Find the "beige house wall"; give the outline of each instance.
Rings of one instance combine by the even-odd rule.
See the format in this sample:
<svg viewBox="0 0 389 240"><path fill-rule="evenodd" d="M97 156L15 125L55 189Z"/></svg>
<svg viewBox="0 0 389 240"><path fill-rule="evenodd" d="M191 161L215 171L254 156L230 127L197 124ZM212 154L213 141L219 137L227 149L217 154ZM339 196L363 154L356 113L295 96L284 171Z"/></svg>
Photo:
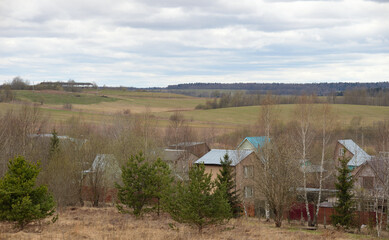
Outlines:
<svg viewBox="0 0 389 240"><path fill-rule="evenodd" d="M255 151L258 149L255 149L251 143L246 139L239 147L237 150L251 150Z"/></svg>
<svg viewBox="0 0 389 240"><path fill-rule="evenodd" d="M257 164L257 157L255 153L254 152L244 159L235 167L236 179L236 185L243 202L244 203L253 205L255 200L259 198L260 194L256 191L255 180L256 171L255 165ZM244 173L244 167L247 166L252 166L253 168L253 177L245 178ZM247 187L252 187L253 191L253 196L249 198L245 198L245 194L244 189L247 185Z"/></svg>
<svg viewBox="0 0 389 240"><path fill-rule="evenodd" d="M211 178L213 182L217 177L217 175L222 167L217 165L205 165L205 173L207 174L211 174Z"/></svg>
<svg viewBox="0 0 389 240"><path fill-rule="evenodd" d="M256 191L255 180L255 167L256 161L258 161L255 153L254 152L249 155L249 156L242 160L239 164L234 167L235 171L235 181L237 189L244 204L253 205L255 200L260 198L260 194ZM219 171L221 168L221 166L213 165L205 165L205 172L207 173L211 173L212 175L212 180L215 180ZM244 173L244 167L246 166L252 166L253 168L253 177L249 178L245 178ZM246 187L252 187L253 191L253 196L249 198L245 198L244 188Z"/></svg>

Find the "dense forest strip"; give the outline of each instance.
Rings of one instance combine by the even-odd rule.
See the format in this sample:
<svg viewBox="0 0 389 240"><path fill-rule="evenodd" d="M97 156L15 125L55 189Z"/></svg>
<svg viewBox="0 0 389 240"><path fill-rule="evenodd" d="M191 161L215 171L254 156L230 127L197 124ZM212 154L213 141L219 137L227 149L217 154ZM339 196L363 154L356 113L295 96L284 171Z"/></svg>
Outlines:
<svg viewBox="0 0 389 240"><path fill-rule="evenodd" d="M366 83L356 82L354 83L340 82L338 83L306 83L302 84L286 83L190 83L173 85L169 85L166 89L171 90L198 89L227 90L240 90L253 91L259 93L265 93L271 90L274 94L281 95L290 95L311 94L315 93L317 95L322 96L331 94L341 92L352 89L373 89L377 90L384 89L389 89L389 82L376 82Z"/></svg>

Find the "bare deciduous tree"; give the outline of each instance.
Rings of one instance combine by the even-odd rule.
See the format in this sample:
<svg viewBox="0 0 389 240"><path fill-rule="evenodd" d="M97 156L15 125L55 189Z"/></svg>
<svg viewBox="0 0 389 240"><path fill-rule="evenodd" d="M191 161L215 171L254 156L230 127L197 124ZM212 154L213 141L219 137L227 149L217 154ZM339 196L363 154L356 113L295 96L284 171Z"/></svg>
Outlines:
<svg viewBox="0 0 389 240"><path fill-rule="evenodd" d="M183 143L190 142L193 140L193 132L192 128L188 125L188 121L187 121L182 113L178 111L176 111L170 116L169 121L169 125L167 129L166 128L165 138L168 145L176 144L174 145L176 145L176 149L178 149L178 145L177 144Z"/></svg>
<svg viewBox="0 0 389 240"><path fill-rule="evenodd" d="M374 178L373 187L370 192L374 199L374 206L376 217L376 228L377 236L380 237L381 235L384 212L385 201L387 203L389 192L389 153L382 152L377 156L367 162L373 170L374 174Z"/></svg>
<svg viewBox="0 0 389 240"><path fill-rule="evenodd" d="M260 113L259 124L263 131L267 139L270 141L273 130L273 125L276 120L275 105L275 101L274 97L270 94L268 94L262 102ZM270 161L270 144L266 144L261 150L261 157L260 157L263 162L259 162L257 167L258 171L263 171L265 179L268 172L269 167L268 165ZM265 217L268 222L270 218L269 203L267 198L265 194ZM262 188L260 181L258 184L258 188Z"/></svg>
<svg viewBox="0 0 389 240"><path fill-rule="evenodd" d="M375 133L376 139L376 145L378 149L377 150L378 152L383 151L381 152L388 151L389 149L389 120L386 120L376 123L376 135Z"/></svg>
<svg viewBox="0 0 389 240"><path fill-rule="evenodd" d="M258 189L265 197L271 211L272 212L276 227L281 227L282 222L285 211L289 210L290 206L296 198L296 190L299 180L298 171L299 173L299 161L294 156L293 148L290 143L290 141L286 135L276 138L272 138L271 142L264 144L266 145L260 153L263 163L258 165L258 174L256 174ZM265 160L264 155L267 155Z"/></svg>
<svg viewBox="0 0 389 240"><path fill-rule="evenodd" d="M39 153L35 150L37 146L35 141L33 141L34 134L45 127L46 123L46 118L41 113L41 112L37 106L22 105L21 109L17 110L11 110L5 113L0 119L0 177L6 172L6 162L17 155L22 155L35 161L38 160ZM30 155L34 153L34 156Z"/></svg>
<svg viewBox="0 0 389 240"><path fill-rule="evenodd" d="M161 137L157 129L158 120L151 114L150 108L146 108L144 113L140 114L139 116L135 116L135 124L136 140L142 148L136 149L142 151L146 159L146 160L155 159L161 154L156 151L158 145L160 145L160 139Z"/></svg>

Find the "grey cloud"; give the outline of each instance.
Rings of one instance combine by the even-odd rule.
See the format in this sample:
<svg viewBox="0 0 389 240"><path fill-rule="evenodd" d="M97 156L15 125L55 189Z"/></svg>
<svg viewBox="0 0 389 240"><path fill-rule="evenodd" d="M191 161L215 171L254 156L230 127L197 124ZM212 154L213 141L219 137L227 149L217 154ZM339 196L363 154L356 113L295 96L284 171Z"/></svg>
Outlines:
<svg viewBox="0 0 389 240"><path fill-rule="evenodd" d="M346 1L251 1L242 0L238 2L225 0L213 1L174 0L170 1L145 0L141 1L115 1L108 4L104 1L95 0L81 1L29 1L31 5L28 9L21 9L25 1L5 0L0 5L0 82L8 80L10 76L24 75L31 80L47 79L64 80L71 78L78 80L95 81L99 84L150 86L163 85L186 81L287 81L306 81L310 79L333 80L351 79L353 72L362 68L366 74L357 78L382 79L389 74L387 66L389 50L388 5L358 0L359 5ZM310 73L304 77L299 71ZM114 83L108 79L118 79Z"/></svg>

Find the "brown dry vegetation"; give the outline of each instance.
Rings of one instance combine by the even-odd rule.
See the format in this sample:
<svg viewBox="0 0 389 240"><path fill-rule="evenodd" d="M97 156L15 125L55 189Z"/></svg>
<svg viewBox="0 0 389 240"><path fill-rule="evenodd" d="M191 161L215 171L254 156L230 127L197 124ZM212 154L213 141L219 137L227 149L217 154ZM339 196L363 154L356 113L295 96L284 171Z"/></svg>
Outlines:
<svg viewBox="0 0 389 240"><path fill-rule="evenodd" d="M276 229L272 223L266 223L254 218L241 218L237 220L233 219L226 225L219 226L205 229L201 235L197 230L185 225L177 223L172 220L166 215L159 218L154 215L146 215L141 219L137 219L130 215L118 213L114 207L98 208L93 208L83 207L81 208L68 208L60 211L58 220L55 224L42 223L41 226L34 224L28 225L24 231L16 231L10 224L0 223L0 239L172 239L226 239L230 240L251 239L314 239L318 240L323 239L372 239L372 237L361 235L349 234L333 230L327 230L323 229L316 231L308 231L300 230L298 225L290 225L286 223L284 227Z"/></svg>

